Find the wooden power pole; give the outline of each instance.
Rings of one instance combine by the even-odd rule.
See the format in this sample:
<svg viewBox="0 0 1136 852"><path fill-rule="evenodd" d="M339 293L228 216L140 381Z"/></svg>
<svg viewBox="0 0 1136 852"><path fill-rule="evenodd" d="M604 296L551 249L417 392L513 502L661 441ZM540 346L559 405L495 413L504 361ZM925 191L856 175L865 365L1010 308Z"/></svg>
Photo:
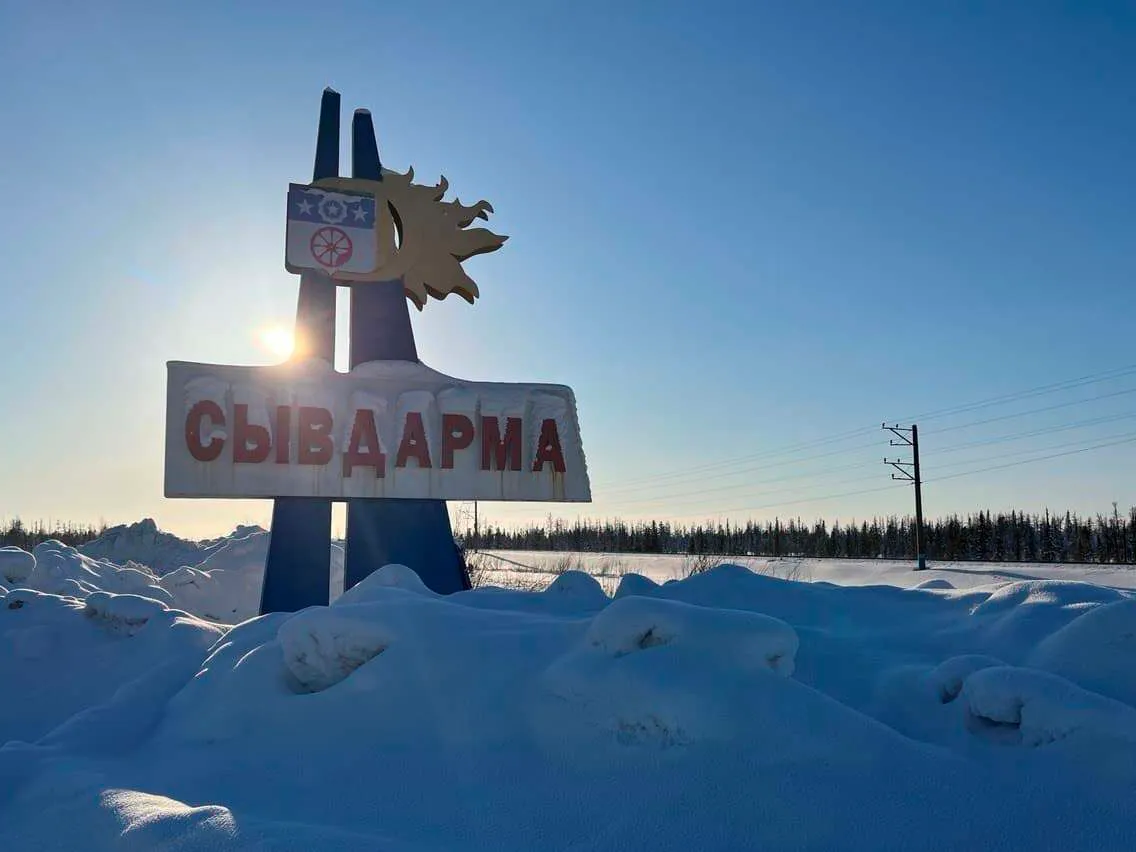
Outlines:
<svg viewBox="0 0 1136 852"><path fill-rule="evenodd" d="M923 519L919 449L917 425L913 424L909 427L902 427L897 424L890 426L883 422L882 428L896 436L890 442L890 446L906 446L912 448L912 461L904 461L899 459L891 460L885 457L884 463L896 468L891 477L895 480L914 483L916 516L915 535L915 546L917 562L916 570L926 570L926 557L923 541Z"/></svg>

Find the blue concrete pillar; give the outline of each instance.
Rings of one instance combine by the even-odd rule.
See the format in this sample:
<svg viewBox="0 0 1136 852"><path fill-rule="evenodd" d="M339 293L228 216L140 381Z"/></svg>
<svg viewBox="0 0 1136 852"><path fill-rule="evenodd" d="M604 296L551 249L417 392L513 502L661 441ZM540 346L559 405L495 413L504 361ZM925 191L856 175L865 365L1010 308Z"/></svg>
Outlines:
<svg viewBox="0 0 1136 852"><path fill-rule="evenodd" d="M315 605L325 605L329 602L330 569L331 501L327 499L284 497L274 500L268 550L261 594L260 613L294 611ZM296 325L297 355L318 358L334 364L336 284L327 276L314 271L301 276ZM339 175L340 95L327 88L322 95L313 180Z"/></svg>
<svg viewBox="0 0 1136 852"><path fill-rule="evenodd" d="M445 500L353 499L348 501L347 536L345 555L345 588L349 588L386 563L402 563L413 569L430 589L445 594L469 588L467 573L454 540ZM352 368L369 361L386 360L419 361L402 280L357 284L351 290L350 363ZM371 115L360 109L353 117L352 176L381 181L381 168Z"/></svg>

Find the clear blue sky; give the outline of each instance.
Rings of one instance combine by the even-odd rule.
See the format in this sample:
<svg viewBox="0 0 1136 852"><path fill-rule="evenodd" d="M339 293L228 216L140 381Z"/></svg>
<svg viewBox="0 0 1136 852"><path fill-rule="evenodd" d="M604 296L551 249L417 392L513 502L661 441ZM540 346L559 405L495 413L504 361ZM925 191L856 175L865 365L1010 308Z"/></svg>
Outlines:
<svg viewBox="0 0 1136 852"><path fill-rule="evenodd" d="M165 362L272 363L256 332L293 319L298 280L282 269L285 185L310 177L320 90L327 84L374 112L385 164L431 178L443 171L462 200L490 199L507 247L470 265L484 296L474 308L453 297L414 317L419 351L428 365L463 378L565 382L576 390L596 502L582 514L636 517L857 517L909 508L904 489L816 499L889 484L879 428L793 455L780 449L923 413L1136 364L1136 6L1131 3L771 3L667 2L42 4L0 5L0 172L8 202L0 207L2 402L0 421L0 516L122 522L148 515L179 533L221 533L238 521L267 521L265 502L166 501L161 495ZM927 484L929 515L980 507L1104 511L1136 500L1136 373L923 422L927 478L1115 439L1115 447ZM485 505L490 520L542 518L556 505ZM1062 426L1071 428L973 448L958 445ZM935 434L935 430L1048 407L1043 411Z"/></svg>

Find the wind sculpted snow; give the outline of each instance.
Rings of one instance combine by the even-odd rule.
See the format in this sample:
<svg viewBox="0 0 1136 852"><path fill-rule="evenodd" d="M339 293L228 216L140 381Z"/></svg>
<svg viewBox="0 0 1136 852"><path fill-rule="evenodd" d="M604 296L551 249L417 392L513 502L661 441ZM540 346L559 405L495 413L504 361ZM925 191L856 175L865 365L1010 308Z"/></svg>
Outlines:
<svg viewBox="0 0 1136 852"><path fill-rule="evenodd" d="M31 554L14 547L0 549L0 584L82 599L95 591L136 594L149 597L208 620L232 625L257 615L268 543L268 532L258 527L239 527L229 536L205 542L190 542L157 530L149 520L128 526L111 528L104 536L77 549L52 540L38 545ZM330 549L331 575L329 594L337 594L343 584L343 548L335 542ZM181 558L193 561L172 567Z"/></svg>
<svg viewBox="0 0 1136 852"><path fill-rule="evenodd" d="M405 566L386 566L329 606L247 620L224 634L156 602L92 593L81 601L17 590L0 599L7 682L28 689L129 663L135 668L101 686L87 712L78 712L86 697L40 695L40 722L0 749L0 848L237 850L762 849L995 849L1129 850L1136 847L1136 721L1130 668L1115 643L1127 641L1132 594L1082 582L1027 580L961 589L792 583L729 565L664 585L626 576L614 601L589 576L569 572L543 593L485 587L449 596L435 595ZM81 654L80 644L106 656L97 666Z"/></svg>
<svg viewBox="0 0 1136 852"><path fill-rule="evenodd" d="M0 741L21 740L33 743L75 715L110 701L120 689L166 666L179 666L183 681L195 675L206 652L225 630L149 598L94 592L85 601L18 588L0 596L0 682L4 687L0 703ZM121 724L132 726L133 713L120 717Z"/></svg>

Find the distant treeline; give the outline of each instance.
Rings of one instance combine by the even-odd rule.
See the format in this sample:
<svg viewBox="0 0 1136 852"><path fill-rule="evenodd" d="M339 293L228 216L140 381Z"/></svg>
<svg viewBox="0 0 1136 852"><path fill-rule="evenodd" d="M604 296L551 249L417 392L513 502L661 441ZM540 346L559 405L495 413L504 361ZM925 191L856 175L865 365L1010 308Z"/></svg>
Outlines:
<svg viewBox="0 0 1136 852"><path fill-rule="evenodd" d="M102 535L106 529L105 525L96 526L65 523L56 523L46 524L42 521L37 521L34 526L27 526L19 518L0 524L0 546L16 546L29 551L41 542L54 539L73 547L77 547Z"/></svg>
<svg viewBox="0 0 1136 852"><path fill-rule="evenodd" d="M915 554L914 518L890 516L847 525L803 522L800 518L784 521L682 525L654 521L629 523L619 520L565 522L550 518L546 524L507 529L498 526L464 534L465 547L487 549L550 550L633 553L789 556L832 558L913 558ZM1136 561L1136 506L1124 517L1115 507L1110 516L1082 517L1066 511L1065 515L979 512L964 518L954 515L924 523L924 548L928 559L946 561L983 561L1130 563Z"/></svg>
<svg viewBox="0 0 1136 852"><path fill-rule="evenodd" d="M834 558L914 558L914 518L891 516L858 523L828 525L822 520L809 524L799 518L782 521L683 525L654 521L626 522L618 519L568 522L550 517L545 524L511 528L483 527L476 538L470 529L460 533L465 548L636 553L788 556ZM1136 506L1123 516L1114 505L1112 514L1083 517L1066 511L1065 515L980 512L963 517L956 515L924 522L924 549L929 560L960 561L1136 563ZM25 525L20 519L0 523L0 546L14 545L29 551L43 541L54 539L76 547L101 536L107 527L66 523Z"/></svg>

